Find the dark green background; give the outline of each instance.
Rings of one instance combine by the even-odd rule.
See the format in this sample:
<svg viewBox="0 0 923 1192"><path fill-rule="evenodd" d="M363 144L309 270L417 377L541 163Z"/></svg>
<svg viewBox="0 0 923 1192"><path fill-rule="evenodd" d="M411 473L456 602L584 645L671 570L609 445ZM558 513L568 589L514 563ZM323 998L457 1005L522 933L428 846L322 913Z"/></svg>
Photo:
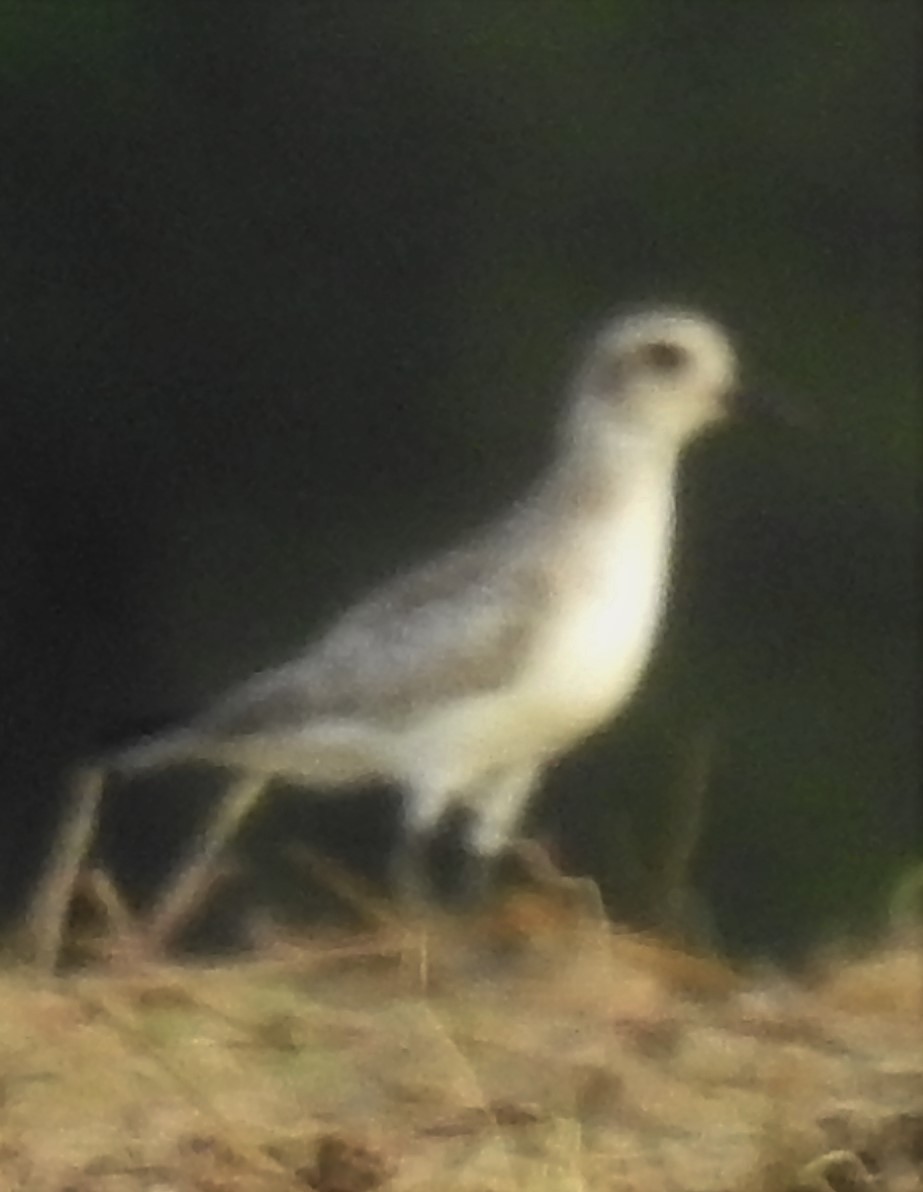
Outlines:
<svg viewBox="0 0 923 1192"><path fill-rule="evenodd" d="M120 726L203 698L290 651L348 596L487 515L528 481L544 460L563 382L582 333L615 303L685 299L722 317L739 334L750 377L812 410L806 430L731 431L697 451L685 471L676 594L658 659L630 715L555 771L529 825L555 844L566 868L598 877L615 913L650 922L665 849L702 732L714 734L703 835L690 877L723 939L736 948L776 950L880 921L894 882L921 853L916 732L919 311L918 5L907 0L597 0L349 0L339 3L0 0L0 462L2 478L0 609L4 898L15 908L59 814L62 770ZM112 847L141 869L191 826L189 806L170 785L153 801L120 794ZM349 854L349 837L380 851L378 804L358 801L332 830L332 849ZM283 799L261 836L316 828L344 813L331 804L301 813Z"/></svg>

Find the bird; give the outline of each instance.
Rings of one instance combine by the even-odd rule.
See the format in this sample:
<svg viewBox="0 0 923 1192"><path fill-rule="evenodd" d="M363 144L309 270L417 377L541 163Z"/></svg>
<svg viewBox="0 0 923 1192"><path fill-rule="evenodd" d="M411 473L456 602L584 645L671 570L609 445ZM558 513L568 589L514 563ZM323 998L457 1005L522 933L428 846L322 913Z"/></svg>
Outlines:
<svg viewBox="0 0 923 1192"><path fill-rule="evenodd" d="M135 742L110 759L116 771L134 773L173 764L203 762L324 792L381 782L401 791L401 832L391 860L396 889L416 901L433 895L425 874L427 849L449 812L466 812L465 846L475 875L487 875L511 841L548 767L622 712L639 686L663 619L670 581L678 468L687 447L747 404L732 336L715 319L691 309L652 305L607 318L590 337L570 380L549 463L522 497L459 544L389 579L339 616L297 655L248 679L179 728Z"/></svg>

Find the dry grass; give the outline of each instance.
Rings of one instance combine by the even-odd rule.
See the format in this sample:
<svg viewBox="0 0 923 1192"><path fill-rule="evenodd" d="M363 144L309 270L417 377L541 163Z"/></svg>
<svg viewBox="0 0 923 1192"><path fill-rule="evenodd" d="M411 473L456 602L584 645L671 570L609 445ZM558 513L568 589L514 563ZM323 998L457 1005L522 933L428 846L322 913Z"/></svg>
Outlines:
<svg viewBox="0 0 923 1192"><path fill-rule="evenodd" d="M923 958L911 942L893 943L861 958L827 958L805 982L737 973L715 959L690 957L654 940L623 934L575 906L536 892L517 896L484 922L466 925L441 920L410 927L383 920L368 933L270 939L250 958L216 966L145 961L130 953L57 979L11 964L0 975L0 1188L48 1192L235 1192L289 1189L348 1192L385 1187L397 1192L597 1192L833 1190L864 1188L903 1192L923 1188Z"/></svg>

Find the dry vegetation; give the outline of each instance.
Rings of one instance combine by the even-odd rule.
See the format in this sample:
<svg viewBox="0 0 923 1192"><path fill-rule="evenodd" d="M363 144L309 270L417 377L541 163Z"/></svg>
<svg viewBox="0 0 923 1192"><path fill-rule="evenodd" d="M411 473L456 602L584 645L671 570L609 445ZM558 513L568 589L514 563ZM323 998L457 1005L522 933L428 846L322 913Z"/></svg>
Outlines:
<svg viewBox="0 0 923 1192"><path fill-rule="evenodd" d="M49 1192L238 1192L277 1189L509 1192L634 1191L850 1192L864 1188L900 1192L923 1188L923 955L909 938L860 957L829 957L796 982L777 973L744 973L611 928L599 918L537 894L520 894L480 924L435 921L412 928L384 919L370 932L267 938L253 956L218 965L164 963L122 953L53 978L10 962L0 978L0 1188Z"/></svg>

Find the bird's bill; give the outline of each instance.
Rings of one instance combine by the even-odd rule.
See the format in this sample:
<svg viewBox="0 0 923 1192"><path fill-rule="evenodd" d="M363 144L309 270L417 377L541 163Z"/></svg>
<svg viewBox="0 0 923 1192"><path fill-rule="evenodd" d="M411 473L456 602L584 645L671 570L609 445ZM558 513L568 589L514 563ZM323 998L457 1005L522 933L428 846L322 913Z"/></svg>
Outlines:
<svg viewBox="0 0 923 1192"><path fill-rule="evenodd" d="M757 388L747 388L736 391L732 397L731 406L732 412L748 418L753 418L795 428L805 427L809 421L806 410L774 392Z"/></svg>

